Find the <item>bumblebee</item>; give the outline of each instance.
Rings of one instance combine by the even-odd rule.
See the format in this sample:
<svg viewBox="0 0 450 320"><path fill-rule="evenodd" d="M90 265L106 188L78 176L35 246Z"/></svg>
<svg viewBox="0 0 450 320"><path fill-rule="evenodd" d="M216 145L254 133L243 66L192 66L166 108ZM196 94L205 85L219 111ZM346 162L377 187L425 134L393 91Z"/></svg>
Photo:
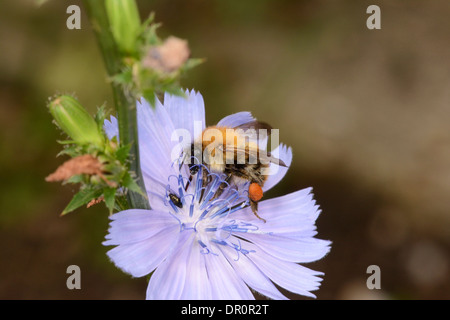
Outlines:
<svg viewBox="0 0 450 320"><path fill-rule="evenodd" d="M183 163L188 164L190 172L190 177L186 186L186 190L191 180L193 175L197 174L200 167L198 164L202 158L201 163L205 165L211 173L223 173L226 177L224 181L220 186L214 197L215 198L219 197L228 185L237 185L243 182L249 182L248 187L248 196L251 208L256 217L266 222L267 221L258 215L258 202L263 198L263 192L262 188L268 177L268 170L271 163L275 163L286 168L286 164L282 160L272 157L270 153L260 149L258 145L260 129L265 129L267 133L267 137L271 133L272 127L266 123L254 120L235 127L212 126L204 129L200 137L191 144L184 157ZM208 175L203 173L203 185L208 184Z"/></svg>

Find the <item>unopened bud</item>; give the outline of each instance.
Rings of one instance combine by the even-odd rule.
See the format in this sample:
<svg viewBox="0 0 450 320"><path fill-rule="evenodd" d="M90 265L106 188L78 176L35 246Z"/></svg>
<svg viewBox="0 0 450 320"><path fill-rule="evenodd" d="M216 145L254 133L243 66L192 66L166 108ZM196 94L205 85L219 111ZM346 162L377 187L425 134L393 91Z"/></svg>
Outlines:
<svg viewBox="0 0 450 320"><path fill-rule="evenodd" d="M150 48L147 55L143 60L143 67L149 68L168 73L176 70L180 68L188 59L190 55L190 52L188 44L186 40L183 40L173 36L168 37L163 44L159 46Z"/></svg>
<svg viewBox="0 0 450 320"><path fill-rule="evenodd" d="M114 39L121 50L127 53L133 53L136 49L136 41L139 35L141 27L140 17L135 0L106 0L105 2L106 10Z"/></svg>
<svg viewBox="0 0 450 320"><path fill-rule="evenodd" d="M50 111L58 126L73 140L77 143L82 144L93 144L100 147L103 145L104 139L94 118L81 106L79 102L70 96L62 95L50 102L48 106Z"/></svg>

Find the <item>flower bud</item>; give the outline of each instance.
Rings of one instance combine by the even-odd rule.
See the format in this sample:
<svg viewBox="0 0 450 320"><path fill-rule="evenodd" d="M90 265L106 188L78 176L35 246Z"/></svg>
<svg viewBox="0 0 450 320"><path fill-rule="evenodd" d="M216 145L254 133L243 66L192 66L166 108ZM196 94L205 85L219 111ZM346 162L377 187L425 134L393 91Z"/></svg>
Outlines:
<svg viewBox="0 0 450 320"><path fill-rule="evenodd" d="M180 68L188 60L190 53L189 47L187 41L178 38L173 36L168 37L161 46L154 47L150 48L147 55L143 60L142 65L146 68L154 69L161 72L169 73L174 71Z"/></svg>
<svg viewBox="0 0 450 320"><path fill-rule="evenodd" d="M141 25L139 13L135 0L106 0L105 5L113 36L120 50L130 53L136 51L136 41L140 33Z"/></svg>
<svg viewBox="0 0 450 320"><path fill-rule="evenodd" d="M103 145L104 139L94 119L80 104L80 103L71 96L63 95L56 98L48 104L50 113L51 113L57 124L69 137L79 144L85 144L89 143L100 147Z"/></svg>

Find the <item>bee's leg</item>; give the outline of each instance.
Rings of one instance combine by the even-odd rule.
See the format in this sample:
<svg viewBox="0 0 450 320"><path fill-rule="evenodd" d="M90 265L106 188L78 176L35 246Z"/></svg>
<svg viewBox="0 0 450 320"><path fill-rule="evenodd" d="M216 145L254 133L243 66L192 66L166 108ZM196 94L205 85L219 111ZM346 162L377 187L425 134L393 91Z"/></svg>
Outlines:
<svg viewBox="0 0 450 320"><path fill-rule="evenodd" d="M266 220L260 217L257 213L258 206L258 202L254 201L250 199L250 205L253 213L257 218L261 220L265 223L266 223Z"/></svg>
<svg viewBox="0 0 450 320"><path fill-rule="evenodd" d="M224 182L221 183L218 189L215 194L211 200L213 200L219 197L223 192L229 185L229 183L232 177L232 174L230 173L229 172L227 176L224 181Z"/></svg>
<svg viewBox="0 0 450 320"><path fill-rule="evenodd" d="M208 170L204 167L202 167L202 189L200 199L203 199L203 196L205 191L205 187L208 183L210 177L208 175Z"/></svg>
<svg viewBox="0 0 450 320"><path fill-rule="evenodd" d="M193 175L191 175L190 174L189 179L186 184L185 188L185 192L186 192L189 186L192 181L193 177Z"/></svg>
<svg viewBox="0 0 450 320"><path fill-rule="evenodd" d="M189 166L189 178L188 183L187 181L185 188L185 190L186 192L189 186L192 181L194 175L198 173L199 169L200 168L196 165L191 163L187 166Z"/></svg>

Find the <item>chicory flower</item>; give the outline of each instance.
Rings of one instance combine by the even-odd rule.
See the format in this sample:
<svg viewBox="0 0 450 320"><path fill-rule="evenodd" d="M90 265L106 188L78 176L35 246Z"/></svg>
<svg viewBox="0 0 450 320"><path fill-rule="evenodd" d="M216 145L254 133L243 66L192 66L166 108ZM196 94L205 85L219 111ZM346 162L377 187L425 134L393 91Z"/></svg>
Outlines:
<svg viewBox="0 0 450 320"><path fill-rule="evenodd" d="M188 185L189 173L185 166L174 165L173 152L180 144L171 137L175 129L184 129L194 137L205 128L205 112L203 98L199 93L186 91L187 98L165 94L164 104L157 101L154 109L143 98L137 105L139 142L142 173L152 210L130 209L112 215L109 232L103 245L114 246L107 254L117 267L136 278L151 274L146 295L147 299L236 299L243 300L254 299L252 290L272 299L287 299L274 284L294 293L310 297L316 297L310 292L319 289L322 273L314 271L299 264L318 260L327 255L331 242L315 238L317 233L315 223L321 211L314 201L311 187L276 198L260 201L258 212L267 222L262 221L255 216L248 205L248 193L245 188L228 186L218 198L214 197L219 187L225 183L225 175L209 171L206 165L199 163L199 171ZM288 166L277 168L268 178L263 188L264 192L276 185L284 176L292 160L292 150L281 144L273 153ZM224 118L217 125L234 127L253 119L249 112L240 112ZM112 117L103 127L110 138L118 135L117 120ZM208 185L203 185L203 174L209 175ZM172 199L175 193L177 201Z"/></svg>

